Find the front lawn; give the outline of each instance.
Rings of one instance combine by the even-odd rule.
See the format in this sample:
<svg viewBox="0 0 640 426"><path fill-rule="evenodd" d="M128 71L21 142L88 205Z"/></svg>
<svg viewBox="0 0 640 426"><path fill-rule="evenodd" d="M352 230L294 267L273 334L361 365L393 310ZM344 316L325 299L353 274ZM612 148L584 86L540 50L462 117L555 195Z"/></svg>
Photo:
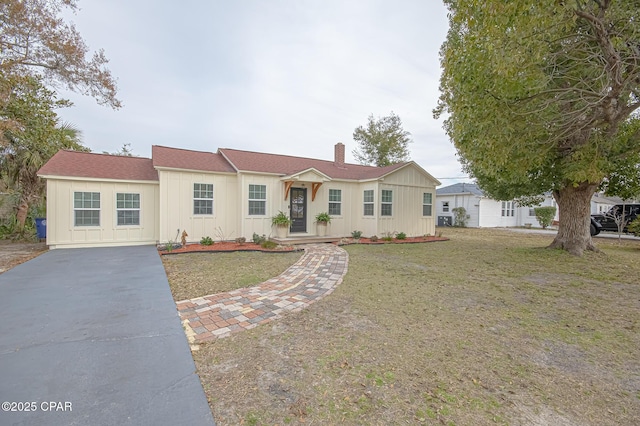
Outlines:
<svg viewBox="0 0 640 426"><path fill-rule="evenodd" d="M239 288L256 285L280 274L300 258L303 252L280 252L272 253L239 251L231 253L222 252L214 253L202 253L196 252L162 256L162 261L165 268L172 293L175 301L190 299L212 294L227 292Z"/></svg>
<svg viewBox="0 0 640 426"><path fill-rule="evenodd" d="M452 238L447 242L404 245L348 245L349 272L335 292L304 310L267 325L200 346L193 358L218 425L347 424L391 424L640 425L640 242L596 241L604 253L587 253L581 258L541 248L549 244L553 236L521 234L497 230L445 229L442 236ZM243 281L243 271L225 268L214 271L219 281ZM228 262L233 262L238 253L229 255ZM251 261L259 270L259 259Z"/></svg>

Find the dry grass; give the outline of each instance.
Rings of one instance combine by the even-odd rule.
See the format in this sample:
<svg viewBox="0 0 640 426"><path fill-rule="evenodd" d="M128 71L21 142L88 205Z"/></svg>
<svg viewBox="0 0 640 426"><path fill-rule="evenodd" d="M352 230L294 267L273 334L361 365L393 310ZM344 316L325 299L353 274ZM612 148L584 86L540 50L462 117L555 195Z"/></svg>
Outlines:
<svg viewBox="0 0 640 426"><path fill-rule="evenodd" d="M263 425L304 424L446 424L469 425L498 424L529 425L640 425L640 242L597 241L603 253L588 253L580 259L559 251L541 249L551 242L551 237L489 230L444 230L451 241L416 245L349 246L349 274L333 294L305 310L268 325L201 346L193 358L218 425L245 424ZM230 267L216 274L221 281L243 280ZM242 263L238 254L230 254L225 262Z"/></svg>
<svg viewBox="0 0 640 426"><path fill-rule="evenodd" d="M0 240L0 274L45 252L48 250L46 244L38 242L39 243L27 242L13 242L5 240Z"/></svg>
<svg viewBox="0 0 640 426"><path fill-rule="evenodd" d="M194 298L206 295L230 291L239 288L255 285L278 275L298 260L301 256L302 252L290 252L286 253L276 252L238 252L228 253L222 252L220 253L190 253L162 256L162 260L165 268L173 296L176 301Z"/></svg>

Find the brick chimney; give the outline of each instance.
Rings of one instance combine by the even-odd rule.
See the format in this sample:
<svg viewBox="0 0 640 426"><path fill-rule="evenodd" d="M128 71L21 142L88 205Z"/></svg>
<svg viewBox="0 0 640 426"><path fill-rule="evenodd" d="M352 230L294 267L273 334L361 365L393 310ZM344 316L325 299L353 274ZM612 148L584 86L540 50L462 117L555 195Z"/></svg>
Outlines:
<svg viewBox="0 0 640 426"><path fill-rule="evenodd" d="M339 142L335 145L334 156L334 163L336 167L343 168L345 167L345 145Z"/></svg>

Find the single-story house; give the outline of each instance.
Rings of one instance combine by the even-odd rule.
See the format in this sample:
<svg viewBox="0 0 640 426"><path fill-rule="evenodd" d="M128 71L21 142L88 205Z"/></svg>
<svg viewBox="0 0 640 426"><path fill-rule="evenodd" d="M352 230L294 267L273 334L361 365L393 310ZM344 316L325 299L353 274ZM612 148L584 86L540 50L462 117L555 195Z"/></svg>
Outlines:
<svg viewBox="0 0 640 426"><path fill-rule="evenodd" d="M451 226L454 222L453 208L464 207L469 217L467 227L516 227L530 225L536 227L540 226L535 216L534 207L519 206L513 201L501 201L490 198L474 183L457 183L452 185L436 189L436 210L438 226ZM557 207L555 199L548 193L544 200L539 206L552 206ZM555 221L559 219L559 212L556 211Z"/></svg>
<svg viewBox="0 0 640 426"><path fill-rule="evenodd" d="M37 173L47 182L47 244L52 248L154 244L179 239L179 234L186 230L189 242L197 242L205 236L232 239L243 236L249 241L254 233L269 236L275 232L270 219L281 210L292 218L290 236L312 236L316 234L314 219L318 213L327 212L333 217L326 235L338 237L350 236L352 231L362 231L364 236L383 235L387 232L403 232L410 236L435 235L435 218L433 206L436 186L441 183L413 161L382 167L375 167L345 163L345 145L338 143L335 148L333 161L221 148L216 153L196 151L153 145L151 158L130 157L62 150L54 155Z"/></svg>

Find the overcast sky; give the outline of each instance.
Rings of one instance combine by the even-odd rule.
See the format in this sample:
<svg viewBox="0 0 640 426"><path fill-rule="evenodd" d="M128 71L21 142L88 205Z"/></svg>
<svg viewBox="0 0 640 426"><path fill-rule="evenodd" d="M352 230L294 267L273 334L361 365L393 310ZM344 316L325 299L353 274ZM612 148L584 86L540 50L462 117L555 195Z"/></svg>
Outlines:
<svg viewBox="0 0 640 426"><path fill-rule="evenodd" d="M60 116L82 130L84 144L96 152L113 152L129 142L135 155L150 157L152 144L214 152L219 148L231 148L332 160L335 142L346 144L347 162L355 162L350 152L357 147L351 135L357 126L366 124L369 115L384 116L393 111L402 119L404 129L412 133L411 158L437 178L463 176L452 145L442 128L442 120L436 121L431 113L437 103L440 71L438 53L447 31L446 8L437 0L282 1L264 0L221 1L79 0L80 9L71 19L91 50L103 48L110 61L109 68L118 81L118 96L125 106L117 111L96 104L95 100L77 94L62 93L74 102L74 107L60 111ZM459 180L441 179L445 186Z"/></svg>

